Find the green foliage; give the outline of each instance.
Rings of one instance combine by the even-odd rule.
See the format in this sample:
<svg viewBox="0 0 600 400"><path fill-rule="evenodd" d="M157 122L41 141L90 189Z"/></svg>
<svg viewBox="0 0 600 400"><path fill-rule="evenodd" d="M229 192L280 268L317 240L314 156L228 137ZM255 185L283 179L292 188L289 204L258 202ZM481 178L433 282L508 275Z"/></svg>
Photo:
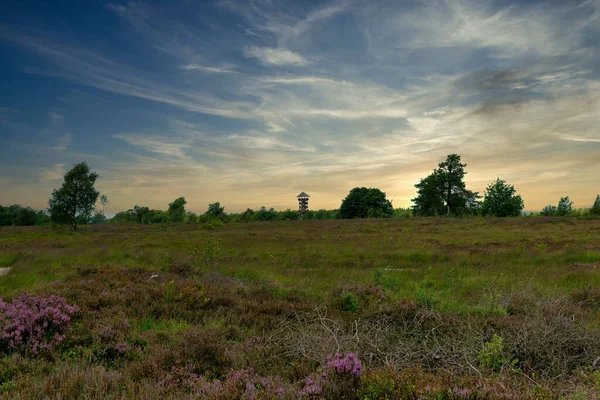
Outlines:
<svg viewBox="0 0 600 400"><path fill-rule="evenodd" d="M224 207L221 207L220 203L218 202L214 202L216 203L209 204L208 209L206 213L209 217L214 218L218 218L220 219L225 217Z"/></svg>
<svg viewBox="0 0 600 400"><path fill-rule="evenodd" d="M208 238L204 245L192 249L192 253L194 257L199 262L197 263L203 264L207 268L211 268L216 267L219 256L222 248L221 245L221 239Z"/></svg>
<svg viewBox="0 0 600 400"><path fill-rule="evenodd" d="M573 208L573 202L571 202L568 196L564 197L561 197L557 206L548 205L542 210L540 214L544 216L567 216L576 214Z"/></svg>
<svg viewBox="0 0 600 400"><path fill-rule="evenodd" d="M168 214L170 222L182 222L184 218L185 214L185 206L187 202L184 197L180 197L175 200L171 203L169 203Z"/></svg>
<svg viewBox="0 0 600 400"><path fill-rule="evenodd" d="M221 227L225 225L224 224L220 219L211 219L202 224L202 229L213 230Z"/></svg>
<svg viewBox="0 0 600 400"><path fill-rule="evenodd" d="M524 202L520 195L515 195L516 192L513 185L506 184L505 181L498 178L495 182L491 183L486 189L482 206L482 215L491 215L499 217L520 216L524 207Z"/></svg>
<svg viewBox="0 0 600 400"><path fill-rule="evenodd" d="M557 214L557 207L552 205L548 205L544 207L540 213L541 215L546 216L556 216Z"/></svg>
<svg viewBox="0 0 600 400"><path fill-rule="evenodd" d="M44 210L37 211L29 207L23 207L19 205L14 205L7 207L0 206L0 226L22 226L45 225L50 222L50 217Z"/></svg>
<svg viewBox="0 0 600 400"><path fill-rule="evenodd" d="M433 310L439 303L429 285L425 284L422 286L418 287L415 293L415 297L418 303L429 309Z"/></svg>
<svg viewBox="0 0 600 400"><path fill-rule="evenodd" d="M387 200L384 192L376 188L356 187L350 191L346 198L342 202L340 208L340 213L343 219L366 218L388 218L392 216L394 212L391 202Z"/></svg>
<svg viewBox="0 0 600 400"><path fill-rule="evenodd" d="M376 269L373 274L373 281L374 285L390 290L395 291L400 287L400 283L398 279L390 276L386 274L382 269Z"/></svg>
<svg viewBox="0 0 600 400"><path fill-rule="evenodd" d="M570 200L568 196L564 197L561 197L556 211L558 216L567 216L571 214L573 210L572 205L574 204Z"/></svg>
<svg viewBox="0 0 600 400"><path fill-rule="evenodd" d="M31 226L35 225L36 221L36 211L29 207L25 207L20 209L15 219L14 224L18 226Z"/></svg>
<svg viewBox="0 0 600 400"><path fill-rule="evenodd" d="M287 209L281 213L281 215L279 219L286 220L295 220L299 219L300 216L298 211L294 210Z"/></svg>
<svg viewBox="0 0 600 400"><path fill-rule="evenodd" d="M482 348L478 354L478 360L481 367L485 368L489 368L496 371L500 370L505 363L504 352L504 339L498 335L494 334L491 341L484 343Z"/></svg>
<svg viewBox="0 0 600 400"><path fill-rule="evenodd" d="M197 223L199 220L199 218L197 214L188 211L185 216L184 218L184 222L189 223Z"/></svg>
<svg viewBox="0 0 600 400"><path fill-rule="evenodd" d="M413 216L413 210L410 208L396 208L398 209L394 209L394 212L393 217L396 218L409 218Z"/></svg>
<svg viewBox="0 0 600 400"><path fill-rule="evenodd" d="M600 195L597 195L596 199L589 212L590 212L591 215L600 215Z"/></svg>
<svg viewBox="0 0 600 400"><path fill-rule="evenodd" d="M144 224L155 223L165 223L169 221L169 214L165 211L149 209L148 207L135 205L133 209L117 213L110 221L113 223L140 223Z"/></svg>
<svg viewBox="0 0 600 400"><path fill-rule="evenodd" d="M346 292L342 293L341 298L342 310L345 311L349 312L356 313L358 312L360 308L359 299L351 292Z"/></svg>
<svg viewBox="0 0 600 400"><path fill-rule="evenodd" d="M390 368L373 371L365 375L362 381L362 388L358 398L361 400L384 400L407 399L417 398L417 388L410 380L404 379L397 372Z"/></svg>
<svg viewBox="0 0 600 400"><path fill-rule="evenodd" d="M0 206L0 226L10 226L14 225L14 221L21 207L21 206L17 205L13 205L8 207L4 207Z"/></svg>
<svg viewBox="0 0 600 400"><path fill-rule="evenodd" d="M418 193L416 198L412 199L414 204L413 209L416 215L432 216L445 214L452 215L473 214L477 213L479 206L478 200L479 196L478 193L467 190L463 180L466 173L464 169L467 165L461 163L461 157L456 154L451 154L428 176L415 185Z"/></svg>
<svg viewBox="0 0 600 400"><path fill-rule="evenodd" d="M149 219L151 211L148 207L141 206L135 205L133 209L133 215L134 213L137 221L137 222L142 223L147 223Z"/></svg>
<svg viewBox="0 0 600 400"><path fill-rule="evenodd" d="M90 222L90 223L95 224L102 224L106 222L107 220L105 216L102 212L95 212L93 216L91 217Z"/></svg>
<svg viewBox="0 0 600 400"><path fill-rule="evenodd" d="M97 201L100 193L95 189L94 185L98 176L95 172L90 171L89 166L84 162L77 164L68 172L64 175L64 182L61 188L54 190L49 201L49 209L52 222L59 225L70 224L76 231L78 222L77 217L82 216L87 219L89 219Z"/></svg>
<svg viewBox="0 0 600 400"><path fill-rule="evenodd" d="M262 206L260 210L256 213L256 220L259 221L264 221L275 220L277 216L276 212L273 207L267 210L266 207Z"/></svg>
<svg viewBox="0 0 600 400"><path fill-rule="evenodd" d="M41 210L36 212L35 224L36 226L47 225L50 223L50 217L48 213L45 211Z"/></svg>

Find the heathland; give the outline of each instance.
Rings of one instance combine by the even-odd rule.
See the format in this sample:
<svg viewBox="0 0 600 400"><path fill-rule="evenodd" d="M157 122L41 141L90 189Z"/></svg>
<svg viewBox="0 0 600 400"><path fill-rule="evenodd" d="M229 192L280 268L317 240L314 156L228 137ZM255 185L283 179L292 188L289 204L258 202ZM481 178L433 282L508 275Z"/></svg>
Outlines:
<svg viewBox="0 0 600 400"><path fill-rule="evenodd" d="M479 218L411 218L407 219L279 221L221 224L91 225L76 233L43 227L0 227L0 268L9 268L0 279L0 398L14 399L197 398L234 399L308 398L387 399L592 399L600 397L600 219L553 217Z"/></svg>

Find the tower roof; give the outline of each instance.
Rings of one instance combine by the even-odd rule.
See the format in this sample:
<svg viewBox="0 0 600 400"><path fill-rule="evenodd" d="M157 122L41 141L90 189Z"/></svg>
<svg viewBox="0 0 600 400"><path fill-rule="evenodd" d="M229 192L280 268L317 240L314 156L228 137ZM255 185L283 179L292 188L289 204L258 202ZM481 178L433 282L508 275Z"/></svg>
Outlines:
<svg viewBox="0 0 600 400"><path fill-rule="evenodd" d="M310 197L309 195L304 192L302 192L296 197L299 198L306 197Z"/></svg>

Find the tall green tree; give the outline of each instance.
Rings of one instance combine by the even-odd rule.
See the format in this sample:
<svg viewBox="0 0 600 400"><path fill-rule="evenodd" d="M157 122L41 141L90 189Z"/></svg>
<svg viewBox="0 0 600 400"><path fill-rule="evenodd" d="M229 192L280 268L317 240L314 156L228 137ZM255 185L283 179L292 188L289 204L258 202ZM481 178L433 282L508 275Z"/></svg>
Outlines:
<svg viewBox="0 0 600 400"><path fill-rule="evenodd" d="M418 193L416 198L412 199L414 204L413 209L417 215L432 215L449 214L459 215L473 212L477 209L479 204L477 200L480 197L477 192L467 190L464 182L465 170L466 164L462 164L460 155L456 154L450 154L445 161L439 163L437 168L428 176L415 185Z"/></svg>
<svg viewBox="0 0 600 400"><path fill-rule="evenodd" d="M600 215L600 195L597 195L596 199L590 210L590 214L593 215Z"/></svg>
<svg viewBox="0 0 600 400"><path fill-rule="evenodd" d="M519 216L524 208L524 202L520 195L515 195L516 191L513 185L506 184L506 182L498 178L495 182L491 183L486 189L482 206L482 211L483 215L492 215L500 217Z"/></svg>
<svg viewBox="0 0 600 400"><path fill-rule="evenodd" d="M391 202L386 198L386 194L379 189L375 188L357 187L352 189L346 197L342 201L340 208L340 213L343 219L364 218L387 218L393 216L394 211Z"/></svg>
<svg viewBox="0 0 600 400"><path fill-rule="evenodd" d="M170 222L182 222L184 218L185 214L185 206L187 202L184 197L180 197L175 200L171 203L169 203L168 213Z"/></svg>
<svg viewBox="0 0 600 400"><path fill-rule="evenodd" d="M49 211L52 222L62 225L67 224L71 225L76 232L78 221L78 217L82 216L89 220L92 212L99 197L99 193L94 186L98 176L96 173L91 171L87 163L81 162L73 167L70 171L65 174L63 185L58 189L54 190L49 201Z"/></svg>

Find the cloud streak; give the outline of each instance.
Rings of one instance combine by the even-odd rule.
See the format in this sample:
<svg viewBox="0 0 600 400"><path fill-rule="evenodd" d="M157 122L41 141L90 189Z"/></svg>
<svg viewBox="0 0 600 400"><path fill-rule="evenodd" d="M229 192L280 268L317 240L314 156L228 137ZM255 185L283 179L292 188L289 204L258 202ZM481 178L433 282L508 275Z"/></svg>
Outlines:
<svg viewBox="0 0 600 400"><path fill-rule="evenodd" d="M288 65L297 66L304 66L308 64L308 61L301 55L288 50L286 49L257 47L253 46L245 49L244 53L247 58L256 58L263 64L267 65L280 66Z"/></svg>

